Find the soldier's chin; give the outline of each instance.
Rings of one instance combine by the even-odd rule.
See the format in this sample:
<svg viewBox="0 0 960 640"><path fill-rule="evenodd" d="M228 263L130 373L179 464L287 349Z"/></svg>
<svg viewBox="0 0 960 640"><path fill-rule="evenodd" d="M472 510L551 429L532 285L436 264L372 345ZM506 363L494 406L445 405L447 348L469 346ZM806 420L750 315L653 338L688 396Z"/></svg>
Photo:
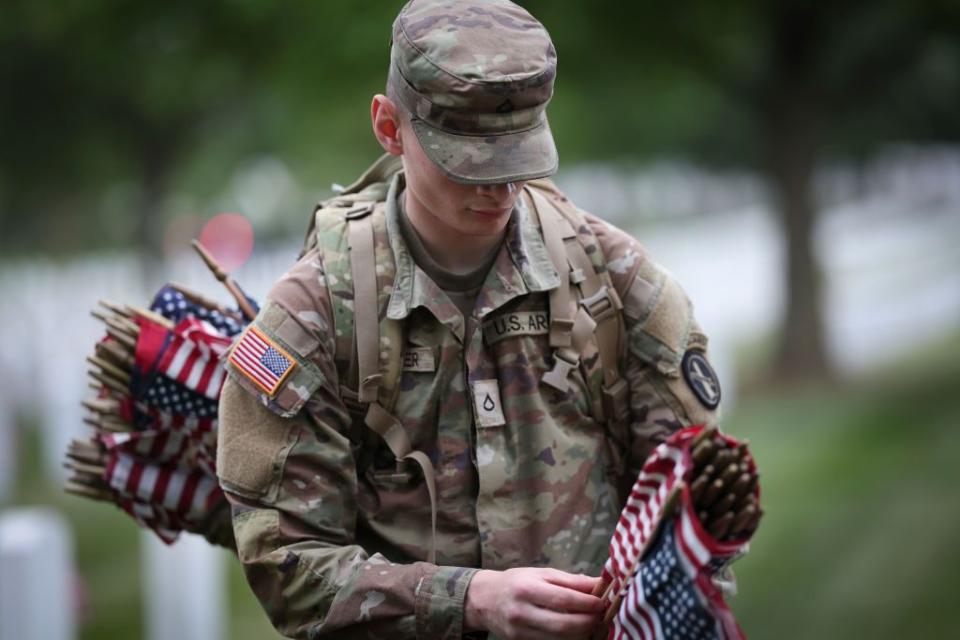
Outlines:
<svg viewBox="0 0 960 640"><path fill-rule="evenodd" d="M510 215L513 207L504 207L506 208L486 209L477 209L473 208L469 209L473 213L482 218L493 220L501 219Z"/></svg>

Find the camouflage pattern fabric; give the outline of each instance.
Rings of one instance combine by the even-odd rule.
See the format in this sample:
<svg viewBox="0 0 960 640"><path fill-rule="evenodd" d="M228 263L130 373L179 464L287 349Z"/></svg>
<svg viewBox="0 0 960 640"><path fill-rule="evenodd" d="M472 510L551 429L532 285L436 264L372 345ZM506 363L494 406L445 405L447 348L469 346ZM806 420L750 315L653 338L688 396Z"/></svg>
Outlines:
<svg viewBox="0 0 960 640"><path fill-rule="evenodd" d="M393 25L389 86L412 117L412 126L426 154L456 181L474 184L527 180L552 175L558 167L558 156L544 110L552 95L556 69L556 52L546 29L523 8L503 0L412 0L402 10Z"/></svg>
<svg viewBox="0 0 960 640"><path fill-rule="evenodd" d="M529 192L521 199L471 315L465 319L448 297L412 260L397 228L397 179L388 198L373 210L378 274L384 275L381 312L400 326L405 356L394 408L414 447L428 453L435 467L439 502L437 564L427 563L431 512L423 479L415 465L394 460L384 444L358 421L359 414L341 392L343 371L335 359L338 323L331 298L341 278L350 278L345 256L312 248L273 288L254 326L297 360L296 369L273 397L269 397L233 368L221 396L217 468L232 509L238 553L248 580L274 624L286 635L309 638L459 638L463 631L463 599L475 568L546 567L598 575L621 507L605 474L605 428L591 417L593 352L585 353L566 393L540 383L553 362L547 334L549 290L558 285L557 275L529 209ZM681 361L686 350L706 351L706 341L681 290L629 235L584 212L584 233L596 241L591 255L596 271L607 270L623 302L629 341L623 373L631 386L627 482L632 482L652 448L683 425L716 423L717 413L706 409L681 376ZM331 213L317 233L331 235L318 244L345 247L346 219ZM556 201L564 196L549 184L541 193Z"/></svg>

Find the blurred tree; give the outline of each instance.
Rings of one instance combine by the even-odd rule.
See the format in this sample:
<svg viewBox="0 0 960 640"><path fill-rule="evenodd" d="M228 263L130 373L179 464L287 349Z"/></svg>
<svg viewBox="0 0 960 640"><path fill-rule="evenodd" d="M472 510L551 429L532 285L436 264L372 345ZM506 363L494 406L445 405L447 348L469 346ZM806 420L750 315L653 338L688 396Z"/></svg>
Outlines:
<svg viewBox="0 0 960 640"><path fill-rule="evenodd" d="M286 38L287 16L265 2L221 2L199 3L176 0L157 5L119 0L92 0L81 2L15 2L6 6L6 17L0 30L0 78L8 89L0 100L0 118L5 124L4 143L0 148L0 206L4 241L14 245L31 240L51 249L135 242L148 258L158 253L165 227L164 201L178 172L217 135L231 135L257 117L259 104L249 96L252 81L267 68ZM107 189L123 184L115 217L105 219L96 215ZM251 129L236 151L258 145L256 127Z"/></svg>
<svg viewBox="0 0 960 640"><path fill-rule="evenodd" d="M0 120L3 142L0 146L0 241L5 251L42 250L55 252L134 243L153 256L158 252L170 213L164 202L176 185L200 196L218 193L245 157L268 153L317 154L315 132L334 140L348 106L363 124L373 77L384 75L390 23L396 8L381 2L319 3L302 0L281 5L265 0L224 0L202 3L174 0L157 5L121 0L62 2L13 0L5 6L5 19L0 26L0 81L6 89L0 96ZM363 101L346 100L362 89Z"/></svg>
<svg viewBox="0 0 960 640"><path fill-rule="evenodd" d="M382 88L386 72L390 24L401 3L363 0L346 3L252 0L144 4L127 0L7 1L0 38L0 247L5 251L66 250L137 243L155 253L172 208L167 200L173 191L203 197L222 192L236 167L254 156L276 155L311 187L331 179L348 180L379 151L368 131L368 97ZM775 369L785 375L822 373L830 369L823 343L819 280L811 239L818 204L811 185L817 165L833 159L857 159L889 141L960 140L960 32L956 0L854 0L844 3L677 0L558 2L521 0L551 30L561 61L551 121L566 165L583 158L638 161L667 154L716 165L746 167L765 175L785 233L787 302ZM310 203L291 213L291 226L302 227Z"/></svg>
<svg viewBox="0 0 960 640"><path fill-rule="evenodd" d="M838 159L855 160L889 142L960 140L960 4L952 0L857 0L841 3L820 3L803 0L732 0L728 2L648 0L636 4L597 0L574 9L576 17L561 18L568 4L528 2L552 29L561 49L561 80L570 75L583 96L579 117L597 124L580 130L612 154L661 153L684 154L711 164L747 166L765 175L782 224L787 255L785 270L787 300L774 371L784 378L830 374L831 366L824 344L820 278L811 242L818 205L812 183L819 164Z"/></svg>

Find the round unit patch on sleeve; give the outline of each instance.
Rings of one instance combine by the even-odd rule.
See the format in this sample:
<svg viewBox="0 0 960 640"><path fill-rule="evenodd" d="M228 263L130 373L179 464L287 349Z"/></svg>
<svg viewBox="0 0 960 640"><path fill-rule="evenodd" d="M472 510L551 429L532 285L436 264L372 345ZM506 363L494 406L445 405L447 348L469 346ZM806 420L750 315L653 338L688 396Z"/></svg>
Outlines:
<svg viewBox="0 0 960 640"><path fill-rule="evenodd" d="M687 350L682 361L682 369L684 378L696 397L704 407L712 410L718 406L721 398L721 389L717 375L706 359L702 352L694 350Z"/></svg>

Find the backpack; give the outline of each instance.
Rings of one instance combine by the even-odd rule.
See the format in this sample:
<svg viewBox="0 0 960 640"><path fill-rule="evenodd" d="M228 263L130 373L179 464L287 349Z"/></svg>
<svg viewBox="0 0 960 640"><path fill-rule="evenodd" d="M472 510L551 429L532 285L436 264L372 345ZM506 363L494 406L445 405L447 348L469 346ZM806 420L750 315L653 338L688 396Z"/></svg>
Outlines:
<svg viewBox="0 0 960 640"><path fill-rule="evenodd" d="M381 437L397 460L411 459L421 467L430 497L434 540L437 514L434 470L428 455L413 449L401 422L392 415L402 369L404 341L401 323L387 318L385 311L395 266L377 261L373 209L386 200L390 179L403 168L399 157L385 154L339 194L317 204L308 228L301 255L317 247L328 278L335 330L335 362L341 374L341 396L353 415L363 415L362 423ZM569 372L581 366L591 391L591 416L605 427L608 476L612 486L620 488L625 467L626 429L629 406L629 389L622 372L626 348L622 303L612 283L596 238L580 213L548 179L527 182L522 196L540 227L546 248L562 284L549 292L549 343L553 351L554 368L543 375L542 382L566 392ZM591 340L595 341L599 358L582 363L580 355ZM363 442L364 433L351 434L353 443Z"/></svg>

